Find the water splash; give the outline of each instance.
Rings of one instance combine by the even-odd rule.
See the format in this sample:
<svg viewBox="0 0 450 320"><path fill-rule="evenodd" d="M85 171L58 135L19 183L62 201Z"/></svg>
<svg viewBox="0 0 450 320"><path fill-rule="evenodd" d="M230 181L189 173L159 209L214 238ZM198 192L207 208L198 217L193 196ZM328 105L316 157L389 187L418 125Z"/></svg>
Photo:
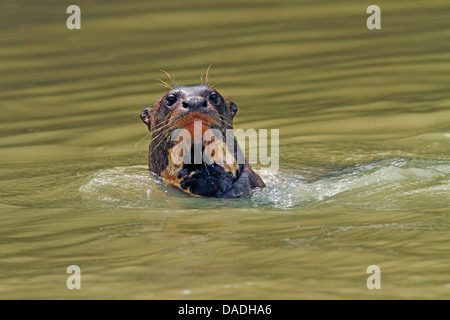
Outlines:
<svg viewBox="0 0 450 320"><path fill-rule="evenodd" d="M109 169L103 169L93 174L88 181L79 188L84 200L95 201L105 205L114 205L122 207L133 207L137 208L146 205L150 205L151 200L165 201L167 191L164 187L161 179L151 174L146 166L136 166L116 167Z"/></svg>
<svg viewBox="0 0 450 320"><path fill-rule="evenodd" d="M255 191L252 200L258 206L268 206L283 209L302 206L338 204L384 210L413 209L418 204L423 203L416 209L443 208L448 207L449 201L450 181L449 177L450 169L450 160L422 159L418 160L400 159L386 159L378 161L354 165L320 178L314 181L309 181L299 179L292 175L282 173L275 176L266 175L262 172L262 176L268 187L264 189Z"/></svg>
<svg viewBox="0 0 450 320"><path fill-rule="evenodd" d="M251 198L233 200L194 198L163 182L160 178L149 173L146 166L117 167L98 171L79 189L84 199L106 205L135 208L152 207L170 208L175 205L179 207L203 206L246 207L261 207L281 209L288 209L302 207L340 205L383 210L446 208L449 204L450 178L450 159L408 159L398 158L375 161L350 166L336 170L329 170L329 173L319 175L314 180L296 172L280 172L274 176L264 171L259 172L266 184L266 188L253 190Z"/></svg>

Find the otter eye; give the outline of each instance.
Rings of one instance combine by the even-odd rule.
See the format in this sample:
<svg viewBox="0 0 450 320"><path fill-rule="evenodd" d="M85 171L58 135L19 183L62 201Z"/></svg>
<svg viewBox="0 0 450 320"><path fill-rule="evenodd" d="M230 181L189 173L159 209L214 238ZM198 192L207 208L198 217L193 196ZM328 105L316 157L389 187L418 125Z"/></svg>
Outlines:
<svg viewBox="0 0 450 320"><path fill-rule="evenodd" d="M210 95L209 98L210 101L215 104L219 104L220 100L219 96L216 94L214 93Z"/></svg>
<svg viewBox="0 0 450 320"><path fill-rule="evenodd" d="M167 97L166 101L168 106L172 106L177 100L178 99L174 96L171 96Z"/></svg>

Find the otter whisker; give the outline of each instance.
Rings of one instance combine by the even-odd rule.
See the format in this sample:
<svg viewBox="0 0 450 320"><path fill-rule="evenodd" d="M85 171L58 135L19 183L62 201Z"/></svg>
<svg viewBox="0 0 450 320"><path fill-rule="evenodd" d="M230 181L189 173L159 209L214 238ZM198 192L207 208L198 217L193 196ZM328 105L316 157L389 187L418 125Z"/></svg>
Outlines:
<svg viewBox="0 0 450 320"><path fill-rule="evenodd" d="M150 132L147 134L134 145L134 147L138 147L136 146L140 143L149 136L151 135L151 132Z"/></svg>
<svg viewBox="0 0 450 320"><path fill-rule="evenodd" d="M161 85L169 89L173 89L173 87L169 85L169 84L162 80L158 78L156 79L158 80L162 83Z"/></svg>
<svg viewBox="0 0 450 320"><path fill-rule="evenodd" d="M226 82L225 80L223 81L219 81L214 83L208 86L212 88L218 84L220 84Z"/></svg>
<svg viewBox="0 0 450 320"><path fill-rule="evenodd" d="M162 142L167 143L172 136L170 135L172 134L167 134L166 138L162 137L158 144L154 147L153 148L154 150L158 150L157 149ZM157 155L156 162L158 162L161 158L163 153L161 152ZM172 129L174 129L173 126Z"/></svg>
<svg viewBox="0 0 450 320"><path fill-rule="evenodd" d="M169 125L170 125L169 119L165 120L159 124L156 125L154 129L155 130L159 130Z"/></svg>
<svg viewBox="0 0 450 320"><path fill-rule="evenodd" d="M149 136L153 134L150 132L141 139L134 145L135 147L145 139ZM157 137L158 139L158 134L157 136L153 136L150 141L149 143L153 142Z"/></svg>
<svg viewBox="0 0 450 320"><path fill-rule="evenodd" d="M150 142L150 143L157 139L158 138L165 135L167 132L163 130L163 131L158 132L156 135L153 136ZM167 124L163 127L162 127L154 130L157 131L164 129L169 125L171 125L169 124L171 123Z"/></svg>
<svg viewBox="0 0 450 320"><path fill-rule="evenodd" d="M168 72L164 70L159 70L162 72L166 74L172 83L174 85L178 85L176 81L175 82L175 78L172 77Z"/></svg>
<svg viewBox="0 0 450 320"><path fill-rule="evenodd" d="M232 122L228 121L228 120L224 115L220 115L219 113L218 117L219 115L219 118L215 118L213 115L213 117L216 122L219 122L220 119L225 124L231 127L232 126Z"/></svg>
<svg viewBox="0 0 450 320"><path fill-rule="evenodd" d="M135 147L145 139L149 136L152 135L152 132L150 132L147 134L134 145ZM164 133L164 131L163 131L159 133L155 135L154 135L150 141L150 143L156 139ZM156 128L155 131L158 131L171 124L169 123L164 124L166 125L161 125L161 126Z"/></svg>
<svg viewBox="0 0 450 320"><path fill-rule="evenodd" d="M205 80L206 80L204 85L208 85L209 77L209 71L212 65L213 64L210 64L207 69L206 71Z"/></svg>
<svg viewBox="0 0 450 320"><path fill-rule="evenodd" d="M158 132L152 139L150 142L152 142L159 137L164 137L164 134L166 134L170 135L172 133L171 132L175 127L172 122L176 123L179 120L184 116L182 115L181 115L171 122L170 123L171 118L167 118L162 124L154 129L157 133Z"/></svg>

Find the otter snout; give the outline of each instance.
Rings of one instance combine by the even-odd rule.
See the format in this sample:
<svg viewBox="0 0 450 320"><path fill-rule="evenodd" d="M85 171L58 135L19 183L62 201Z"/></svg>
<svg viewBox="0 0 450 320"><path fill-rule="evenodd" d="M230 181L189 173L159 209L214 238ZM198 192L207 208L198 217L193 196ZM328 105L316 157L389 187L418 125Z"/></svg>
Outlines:
<svg viewBox="0 0 450 320"><path fill-rule="evenodd" d="M184 101L182 103L182 107L188 109L192 111L198 111L204 109L208 107L208 103L206 99L205 98L196 96L197 97L190 97Z"/></svg>

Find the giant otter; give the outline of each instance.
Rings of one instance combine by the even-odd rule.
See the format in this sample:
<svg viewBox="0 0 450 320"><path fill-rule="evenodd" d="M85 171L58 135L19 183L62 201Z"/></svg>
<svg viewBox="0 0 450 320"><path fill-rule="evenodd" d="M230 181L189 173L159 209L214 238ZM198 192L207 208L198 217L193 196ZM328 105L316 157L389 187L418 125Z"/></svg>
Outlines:
<svg viewBox="0 0 450 320"><path fill-rule="evenodd" d="M162 177L165 181L178 187L188 193L199 196L223 198L235 198L248 194L249 190L258 187L262 188L266 186L261 178L253 171L245 157L240 161L242 153L233 134L226 144L225 137L230 136L229 132L233 130L233 119L237 111L237 106L231 101L227 101L214 89L207 85L184 85L172 87L152 108L145 108L140 115L143 122L147 125L152 137L149 147L148 159L149 163L149 170ZM216 132L209 135L210 139L199 138L198 133L204 135L209 132ZM197 155L203 153L209 149L209 158ZM228 151L231 158L224 156ZM183 134L176 134L177 130Z"/></svg>

